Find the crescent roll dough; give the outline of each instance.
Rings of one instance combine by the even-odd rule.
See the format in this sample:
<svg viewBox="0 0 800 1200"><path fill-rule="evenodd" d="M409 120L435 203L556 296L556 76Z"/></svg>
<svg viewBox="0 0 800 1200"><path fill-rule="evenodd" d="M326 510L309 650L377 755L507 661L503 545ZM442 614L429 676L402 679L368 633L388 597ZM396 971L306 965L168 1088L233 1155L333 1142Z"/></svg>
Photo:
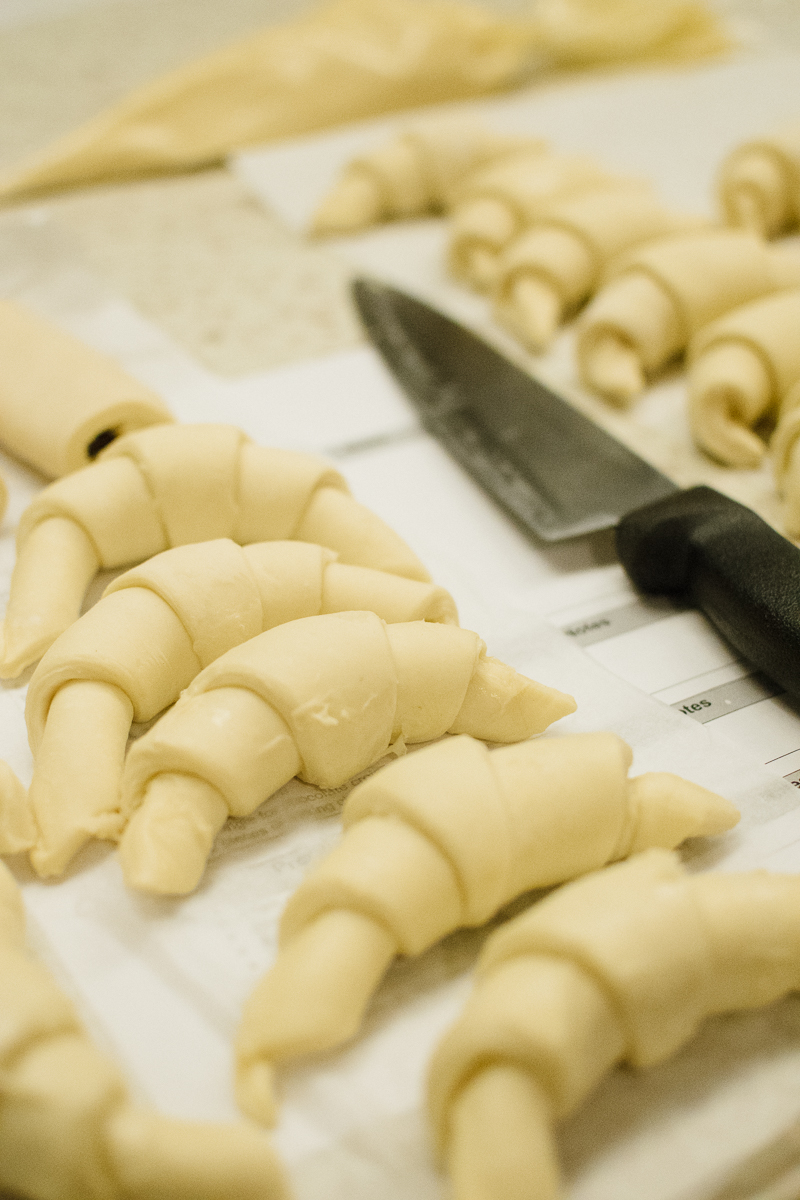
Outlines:
<svg viewBox="0 0 800 1200"><path fill-rule="evenodd" d="M646 184L625 183L595 188L550 206L549 211L510 243L499 256L494 296L495 314L524 344L535 351L546 349L560 325L596 290L610 261L624 251L645 242L700 226L702 221L669 210Z"/></svg>
<svg viewBox="0 0 800 1200"><path fill-rule="evenodd" d="M718 188L721 209L728 224L743 227L767 238L792 231L800 224L800 120L796 120L734 149L723 162L719 173Z"/></svg>
<svg viewBox="0 0 800 1200"><path fill-rule="evenodd" d="M430 1106L436 1139L451 1172L456 1200L554 1200L561 1192L552 1123L574 1111L614 1063L622 1061L641 1068L663 1061L692 1037L706 1016L766 1005L800 986L800 878L767 873L686 875L675 853L655 849L571 883L500 928L487 942L480 960L477 986L463 1013L434 1054L430 1071Z"/></svg>
<svg viewBox="0 0 800 1200"><path fill-rule="evenodd" d="M775 418L784 398L800 378L800 287L772 295L736 309L702 329L689 347L689 414L692 431L697 443L713 457L730 466L755 467L762 461L767 445L754 429L765 418Z"/></svg>
<svg viewBox="0 0 800 1200"><path fill-rule="evenodd" d="M90 1042L70 1001L60 992L50 974L25 948L23 899L10 871L0 862L0 1187L35 1200L170 1200L192 1196L193 1200L288 1200L289 1188L277 1159L265 1137L248 1124L214 1125L175 1120L133 1105L119 1071Z"/></svg>
<svg viewBox="0 0 800 1200"><path fill-rule="evenodd" d="M669 362L683 352L689 341L702 327L731 310L780 289L800 285L800 252L767 247L757 236L739 231L709 230L659 240L620 257L614 265L612 278L597 294L579 321L576 349L581 376L588 386L618 405L626 405L644 388L646 379L662 370Z"/></svg>
<svg viewBox="0 0 800 1200"><path fill-rule="evenodd" d="M500 134L469 118L459 117L428 122L406 130L373 151L351 161L331 191L323 199L313 218L310 233L318 235L345 234L394 218L406 218L439 212L448 207L455 189L470 173L492 161L527 145L545 149L545 143L532 139Z"/></svg>
<svg viewBox="0 0 800 1200"><path fill-rule="evenodd" d="M199 882L216 833L229 815L246 816L295 775L324 788L336 788L384 756L394 744L433 740L448 732L465 732L493 741L517 741L541 730L576 707L571 697L532 681L487 655L478 635L455 626L418 621L388 625L372 612L352 612L305 618L278 626L220 657L195 678L176 705L132 747L127 758L122 783L122 817L130 819L119 843L123 871L130 886L174 895L191 891Z"/></svg>
<svg viewBox="0 0 800 1200"><path fill-rule="evenodd" d="M28 803L25 788L7 763L0 759L0 855L17 854L30 848L35 840L36 830L33 816Z"/></svg>
<svg viewBox="0 0 800 1200"><path fill-rule="evenodd" d="M542 149L528 149L505 157L501 161L471 175L455 198L452 215L448 254L449 267L453 275L479 290L489 290L495 283L500 251L521 231L544 215L553 203L610 182L612 176L592 160L581 156L551 154Z"/></svg>
<svg viewBox="0 0 800 1200"><path fill-rule="evenodd" d="M784 526L787 536L795 540L800 540L800 379L783 398L778 422L770 445L770 449L776 481L784 500Z"/></svg>
<svg viewBox="0 0 800 1200"><path fill-rule="evenodd" d="M120 833L119 788L131 721L145 723L172 704L201 670L232 648L281 623L312 615L357 609L371 610L387 621L430 620L458 624L452 596L440 587L363 567L339 564L333 551L308 543L284 541L251 544L243 548L226 538L169 549L119 577L106 590L102 599L58 638L46 652L32 676L27 692L26 717L35 764L29 795L39 833L30 859L41 875L60 874L79 847L91 837L115 837Z"/></svg>
<svg viewBox="0 0 800 1200"><path fill-rule="evenodd" d="M172 422L172 416L158 396L109 359L30 311L10 301L0 300L0 438L4 447L48 477L58 477L89 465L103 448L120 435L152 425Z"/></svg>
<svg viewBox="0 0 800 1200"><path fill-rule="evenodd" d="M422 581L430 576L406 544L382 520L351 498L346 482L326 461L313 455L260 447L231 425L163 425L119 438L102 452L95 463L45 488L22 514L17 537L17 556L3 629L4 641L0 677L13 677L37 660L58 635L77 619L87 586L97 570L135 563L177 545L226 537L243 544L278 539L309 541L328 546L345 562L373 567Z"/></svg>
<svg viewBox="0 0 800 1200"><path fill-rule="evenodd" d="M530 15L502 15L476 3L446 0L324 0L289 21L268 26L145 85L0 179L0 198L13 198L76 185L188 170L220 163L236 150L400 109L466 99L520 85L542 60L555 65L657 57L676 60L694 59L729 46L719 17L701 0L618 0L612 5L582 0L537 5ZM274 19L275 7L264 9L265 19Z"/></svg>
<svg viewBox="0 0 800 1200"><path fill-rule="evenodd" d="M353 789L343 809L344 838L292 895L282 917L279 957L246 1003L238 1040L238 1099L245 1113L268 1124L274 1116L271 1085L272 1063L297 1055L329 1049L354 1035L375 986L394 954L417 955L459 927L482 925L519 894L569 879L648 846L674 847L688 836L716 834L734 826L740 815L727 800L672 775L650 773L628 781L631 748L611 732L529 741L492 750L466 736L448 739L386 766Z"/></svg>
<svg viewBox="0 0 800 1200"><path fill-rule="evenodd" d="M542 46L538 24L495 14L478 4L438 0L324 0L293 20L268 26L145 85L0 180L0 198L13 198L76 185L194 169L220 163L235 150L397 110L475 97L517 84ZM274 21L274 9L266 8L265 20Z"/></svg>

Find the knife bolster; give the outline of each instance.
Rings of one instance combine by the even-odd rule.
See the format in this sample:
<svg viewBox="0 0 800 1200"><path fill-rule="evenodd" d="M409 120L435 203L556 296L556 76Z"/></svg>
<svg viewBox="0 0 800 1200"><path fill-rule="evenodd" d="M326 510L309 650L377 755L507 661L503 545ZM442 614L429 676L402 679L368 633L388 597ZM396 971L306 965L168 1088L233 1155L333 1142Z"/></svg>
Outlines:
<svg viewBox="0 0 800 1200"><path fill-rule="evenodd" d="M677 594L701 609L740 654L797 697L800 693L800 551L748 508L709 488L701 485L675 494L626 515L616 529L616 545L621 562L635 585L645 592Z"/></svg>
<svg viewBox="0 0 800 1200"><path fill-rule="evenodd" d="M693 539L709 521L716 521L719 511L734 503L705 485L673 493L665 499L638 508L621 519L615 531L617 553L626 571L636 586L646 592L676 594L686 593L690 584Z"/></svg>

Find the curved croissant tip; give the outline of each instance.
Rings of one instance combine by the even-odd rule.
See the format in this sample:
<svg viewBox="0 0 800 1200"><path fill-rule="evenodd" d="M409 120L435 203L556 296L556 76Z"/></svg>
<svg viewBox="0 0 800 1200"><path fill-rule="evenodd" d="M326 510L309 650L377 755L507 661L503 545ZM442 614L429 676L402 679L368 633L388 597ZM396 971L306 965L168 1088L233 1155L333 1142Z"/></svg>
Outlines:
<svg viewBox="0 0 800 1200"><path fill-rule="evenodd" d="M233 1197L250 1200L288 1200L290 1193L282 1166L264 1133L245 1122L225 1124L192 1122L165 1117L157 1113L125 1105L108 1121L107 1132L108 1157L118 1182L118 1195L125 1200L150 1200L154 1197L190 1197L194 1200L228 1200Z"/></svg>
<svg viewBox="0 0 800 1200"><path fill-rule="evenodd" d="M36 826L26 789L7 763L0 759L0 855L20 853L32 849L36 840Z"/></svg>
<svg viewBox="0 0 800 1200"><path fill-rule="evenodd" d="M140 807L135 809L120 838L119 857L126 884L134 889L160 895L186 895L193 891L201 881L214 839L228 815L227 806L214 787L198 777L166 772L149 779Z"/></svg>
<svg viewBox="0 0 800 1200"><path fill-rule="evenodd" d="M646 381L641 361L636 349L611 330L592 337L583 348L580 357L581 374L584 381L588 386L608 400L622 407L627 407L644 388Z"/></svg>
<svg viewBox="0 0 800 1200"><path fill-rule="evenodd" d="M725 213L728 223L737 228L742 229L768 239L775 231L771 228L764 201L756 190L749 186L741 185L737 186L729 185L725 199Z"/></svg>
<svg viewBox="0 0 800 1200"><path fill-rule="evenodd" d="M734 804L724 797L680 776L664 772L652 772L633 778L629 784L631 800L635 800L638 811L637 828L626 854L635 854L653 846L672 849L689 837L704 837L717 836L730 830L739 822L741 814Z"/></svg>
<svg viewBox="0 0 800 1200"><path fill-rule="evenodd" d="M463 251L457 272L467 283L477 290L483 292L490 292L495 284L497 276L499 255L487 245L476 243Z"/></svg>
<svg viewBox="0 0 800 1200"><path fill-rule="evenodd" d="M741 813L732 802L717 794L707 791L705 808L701 811L700 821L703 836L712 836L726 832L736 826L741 818Z"/></svg>
<svg viewBox="0 0 800 1200"><path fill-rule="evenodd" d="M6 622L2 621L0 625L0 679L11 680L18 678L25 670L37 662L54 638L48 639L44 645L31 641L23 641L6 636Z"/></svg>
<svg viewBox="0 0 800 1200"><path fill-rule="evenodd" d="M345 174L323 199L312 218L309 231L312 236L332 236L354 233L371 226L383 219L382 198L377 183L369 176L361 172Z"/></svg>
<svg viewBox="0 0 800 1200"><path fill-rule="evenodd" d="M277 1120L277 1105L275 1095L275 1070L273 1064L263 1058L238 1064L236 1072L235 1089L237 1103L241 1112L262 1126L273 1127Z"/></svg>
<svg viewBox="0 0 800 1200"><path fill-rule="evenodd" d="M561 298L553 287L545 281L530 275L523 275L513 283L506 300L498 303L498 314L527 347L535 351L545 351L552 341L562 320L562 307Z"/></svg>
<svg viewBox="0 0 800 1200"><path fill-rule="evenodd" d="M738 389L725 380L690 394L690 420L696 440L709 455L728 466L746 469L759 467L767 451L766 443L739 418L735 414L743 408Z"/></svg>

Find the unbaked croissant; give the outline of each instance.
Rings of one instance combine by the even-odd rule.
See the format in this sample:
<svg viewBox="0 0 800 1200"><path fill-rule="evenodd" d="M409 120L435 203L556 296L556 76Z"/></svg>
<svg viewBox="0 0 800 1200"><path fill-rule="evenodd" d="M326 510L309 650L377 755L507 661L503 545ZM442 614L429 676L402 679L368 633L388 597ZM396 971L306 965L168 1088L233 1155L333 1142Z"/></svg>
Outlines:
<svg viewBox="0 0 800 1200"><path fill-rule="evenodd" d="M507 245L499 256L494 294L495 315L528 347L536 351L546 349L559 327L597 288L610 261L621 253L645 242L698 227L702 221L667 209L649 186L631 181L594 188L552 205L546 213Z"/></svg>
<svg viewBox="0 0 800 1200"><path fill-rule="evenodd" d="M517 741L532 735L575 708L572 697L530 680L487 654L479 635L455 626L420 621L387 625L372 612L353 612L300 619L278 626L220 657L195 678L174 707L130 749L123 774L122 815L128 821L119 845L124 876L131 887L171 894L190 892L199 882L215 836L229 815L246 816L295 775L324 788L338 787L388 753L394 745L437 739L447 732L465 732L492 741Z"/></svg>
<svg viewBox="0 0 800 1200"><path fill-rule="evenodd" d="M266 1138L250 1124L202 1124L168 1118L132 1103L120 1072L91 1043L70 1001L59 990L50 974L25 947L23 899L10 871L0 862L0 1187L34 1200L236 1200L288 1200L289 1189L282 1169Z"/></svg>
<svg viewBox="0 0 800 1200"><path fill-rule="evenodd" d="M100 601L58 638L43 656L29 683L26 705L28 735L35 762L29 795L39 832L30 860L41 875L59 874L89 837L115 837L120 833L119 786L131 722L147 722L172 704L200 671L230 649L279 624L306 616L357 609L372 610L388 622L426 620L458 624L453 598L442 588L372 569L338 563L334 552L310 543L283 541L250 544L243 548L226 538L168 549L113 581Z"/></svg>
<svg viewBox="0 0 800 1200"><path fill-rule="evenodd" d="M774 420L791 388L800 380L800 287L776 293L734 310L701 330L689 346L689 415L692 432L698 444L715 458L727 465L738 467L758 467L766 451L766 443L754 429L766 419Z"/></svg>
<svg viewBox="0 0 800 1200"><path fill-rule="evenodd" d="M133 430L173 421L169 410L154 392L130 376L116 363L20 305L0 299L0 440L5 448L48 477L58 477L87 466L105 446L118 437Z"/></svg>
<svg viewBox="0 0 800 1200"><path fill-rule="evenodd" d="M777 425L770 443L770 450L776 482L784 503L783 520L785 532L789 538L800 542L800 379L783 398Z"/></svg>
<svg viewBox="0 0 800 1200"><path fill-rule="evenodd" d="M800 284L800 252L768 247L755 235L738 231L710 230L658 240L622 256L613 266L613 277L595 296L580 319L576 349L581 376L589 387L621 406L629 403L645 387L645 382L683 352L690 340L702 327L731 310L773 292Z"/></svg>
<svg viewBox="0 0 800 1200"><path fill-rule="evenodd" d="M685 874L675 853L654 849L565 886L495 932L483 948L476 987L464 1011L435 1052L430 1069L430 1106L436 1139L451 1174L456 1200L554 1200L561 1193L553 1123L576 1109L611 1066L620 1060L642 1068L663 1061L690 1039L707 1016L766 1005L800 986L800 878L757 871L746 874Z"/></svg>
<svg viewBox="0 0 800 1200"><path fill-rule="evenodd" d="M36 831L35 823L24 786L5 761L0 760L0 855L13 855L29 849L35 841Z"/></svg>
<svg viewBox="0 0 800 1200"><path fill-rule="evenodd" d="M402 132L386 143L348 163L332 190L324 197L312 220L310 232L317 235L352 233L372 225L395 218L406 218L440 212L447 208L457 187L470 173L492 161L528 145L545 149L545 144L534 139L499 133L474 120L462 116L419 124Z"/></svg>
<svg viewBox="0 0 800 1200"><path fill-rule="evenodd" d="M790 232L800 224L800 119L737 147L726 157L720 169L718 187L720 203L725 220L731 225L744 227L766 238Z"/></svg>
<svg viewBox="0 0 800 1200"><path fill-rule="evenodd" d="M580 156L551 154L542 149L532 148L504 157L501 161L471 175L455 197L451 218L448 255L449 268L455 277L480 290L488 290L495 284L500 251L526 227L544 215L554 202L610 182L612 176L593 160Z"/></svg>
<svg viewBox="0 0 800 1200"><path fill-rule="evenodd" d="M434 0L324 0L287 22L268 26L145 85L0 179L0 200L27 197L51 190L219 165L236 150L396 110L461 100L520 85L542 60L556 66L658 57L685 62L729 46L720 18L701 0L628 0L599 5L596 0L568 0L538 5L530 15L502 15L479 4Z"/></svg>
<svg viewBox="0 0 800 1200"><path fill-rule="evenodd" d="M652 845L672 848L689 836L721 833L736 824L739 812L726 800L673 775L651 773L627 780L633 752L612 732L533 740L493 750L466 736L443 741L384 767L353 789L343 809L344 838L292 895L282 917L279 957L247 1001L237 1042L237 1095L243 1112L268 1124L275 1117L271 1081L274 1062L298 1055L330 1049L354 1035L373 990L394 955L417 955L459 927L482 925L514 898L533 888L554 885Z"/></svg>
<svg viewBox="0 0 800 1200"><path fill-rule="evenodd" d="M76 620L88 585L98 569L132 564L174 546L228 536L241 544L284 538L320 543L336 551L344 562L373 567L423 581L430 577L407 545L381 519L353 499L342 476L325 461L313 455L260 447L231 425L164 425L118 438L102 452L94 464L46 487L23 512L17 536L17 555L4 625L0 677L13 677L39 658L58 635Z"/></svg>

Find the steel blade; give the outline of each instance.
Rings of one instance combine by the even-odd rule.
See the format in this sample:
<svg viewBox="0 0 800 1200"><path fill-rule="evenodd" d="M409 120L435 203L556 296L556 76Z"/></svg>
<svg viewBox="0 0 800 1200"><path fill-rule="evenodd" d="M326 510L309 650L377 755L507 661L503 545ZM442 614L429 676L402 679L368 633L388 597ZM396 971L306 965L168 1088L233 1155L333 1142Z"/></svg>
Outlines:
<svg viewBox="0 0 800 1200"><path fill-rule="evenodd" d="M362 278L353 283L353 295L368 334L419 413L424 426L514 517L543 540L558 541L615 526L625 513L677 491L676 484L466 328L421 301L388 285Z"/></svg>

